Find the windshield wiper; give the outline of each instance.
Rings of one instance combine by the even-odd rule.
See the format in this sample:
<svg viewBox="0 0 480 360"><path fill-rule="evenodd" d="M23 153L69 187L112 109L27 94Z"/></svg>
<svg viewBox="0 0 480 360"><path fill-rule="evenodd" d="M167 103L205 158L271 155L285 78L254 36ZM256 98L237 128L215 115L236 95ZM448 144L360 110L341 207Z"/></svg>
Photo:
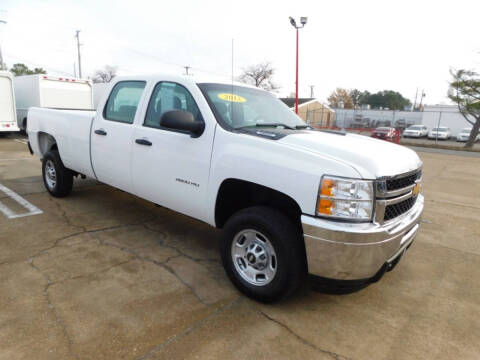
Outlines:
<svg viewBox="0 0 480 360"><path fill-rule="evenodd" d="M308 125L297 125L296 124L295 129L312 129L314 128Z"/></svg>
<svg viewBox="0 0 480 360"><path fill-rule="evenodd" d="M240 129L252 127L283 127L286 129L295 130L296 128L290 126L282 123L258 123L254 125L251 125L241 126L234 129Z"/></svg>

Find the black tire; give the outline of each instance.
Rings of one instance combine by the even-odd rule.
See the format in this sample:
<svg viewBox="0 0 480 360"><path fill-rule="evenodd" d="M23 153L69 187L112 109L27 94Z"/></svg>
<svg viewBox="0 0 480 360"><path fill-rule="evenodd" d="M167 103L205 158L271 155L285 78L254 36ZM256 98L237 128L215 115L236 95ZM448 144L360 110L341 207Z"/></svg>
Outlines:
<svg viewBox="0 0 480 360"><path fill-rule="evenodd" d="M27 125L27 120L25 117L22 122L22 128L21 126L20 132L21 134L26 135Z"/></svg>
<svg viewBox="0 0 480 360"><path fill-rule="evenodd" d="M59 154L57 150L49 150L44 156L42 160L42 171L43 179L45 187L49 193L53 196L58 197L65 197L71 192L73 184L73 172L64 166ZM51 186L47 177L47 167L52 166L52 164L55 171L55 183Z"/></svg>
<svg viewBox="0 0 480 360"><path fill-rule="evenodd" d="M269 303L285 299L295 293L304 283L307 272L307 268L304 241L301 232L290 220L286 215L272 208L258 206L244 209L234 214L227 222L224 227L221 245L221 255L224 268L231 281L245 295L261 302ZM255 285L245 280L235 267L232 257L232 246L237 234L246 229L257 231L266 237L272 246L275 253L276 272L271 281L263 285Z"/></svg>

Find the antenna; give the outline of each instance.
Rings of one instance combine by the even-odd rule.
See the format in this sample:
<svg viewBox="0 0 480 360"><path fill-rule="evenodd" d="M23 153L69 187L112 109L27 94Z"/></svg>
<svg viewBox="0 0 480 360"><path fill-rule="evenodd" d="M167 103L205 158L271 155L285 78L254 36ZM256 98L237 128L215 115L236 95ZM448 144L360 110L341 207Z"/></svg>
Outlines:
<svg viewBox="0 0 480 360"><path fill-rule="evenodd" d="M232 100L230 104L231 114L231 119L232 127L234 123L233 118L233 96L234 90L233 92L234 82L234 40L232 37L232 43L231 66L231 88L232 88L231 92L232 96Z"/></svg>

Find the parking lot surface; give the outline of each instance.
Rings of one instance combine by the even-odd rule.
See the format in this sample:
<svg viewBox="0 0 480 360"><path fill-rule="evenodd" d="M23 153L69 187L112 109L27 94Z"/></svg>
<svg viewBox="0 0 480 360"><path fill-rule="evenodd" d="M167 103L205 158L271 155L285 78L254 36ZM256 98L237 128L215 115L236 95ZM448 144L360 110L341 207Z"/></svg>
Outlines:
<svg viewBox="0 0 480 360"><path fill-rule="evenodd" d="M426 204L422 228L415 242L396 268L379 282L359 292L347 295L326 295L306 289L288 301L272 305L259 304L244 297L235 290L224 273L218 254L219 231L207 225L91 180L76 180L71 196L62 199L52 198L44 190L39 159L29 155L24 139L0 138L0 203L12 212L0 214L0 359L370 359L480 359L480 204L480 159L439 153L419 153L424 163L424 192ZM12 197L12 191L41 212L33 214Z"/></svg>

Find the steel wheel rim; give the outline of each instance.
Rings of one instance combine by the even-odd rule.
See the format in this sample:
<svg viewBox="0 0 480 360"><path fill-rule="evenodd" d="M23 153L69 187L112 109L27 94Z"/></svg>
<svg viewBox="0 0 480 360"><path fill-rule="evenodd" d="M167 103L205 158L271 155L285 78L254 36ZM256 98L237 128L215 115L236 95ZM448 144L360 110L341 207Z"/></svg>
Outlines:
<svg viewBox="0 0 480 360"><path fill-rule="evenodd" d="M278 266L277 257L274 249L271 243L266 236L256 230L250 229L240 231L235 236L232 243L231 250L232 261L237 272L244 280L253 285L258 286L264 286L270 283L274 278L276 274Z"/></svg>
<svg viewBox="0 0 480 360"><path fill-rule="evenodd" d="M53 189L55 188L57 181L56 170L54 164L52 160L47 160L45 166L45 178L48 188L52 190Z"/></svg>

